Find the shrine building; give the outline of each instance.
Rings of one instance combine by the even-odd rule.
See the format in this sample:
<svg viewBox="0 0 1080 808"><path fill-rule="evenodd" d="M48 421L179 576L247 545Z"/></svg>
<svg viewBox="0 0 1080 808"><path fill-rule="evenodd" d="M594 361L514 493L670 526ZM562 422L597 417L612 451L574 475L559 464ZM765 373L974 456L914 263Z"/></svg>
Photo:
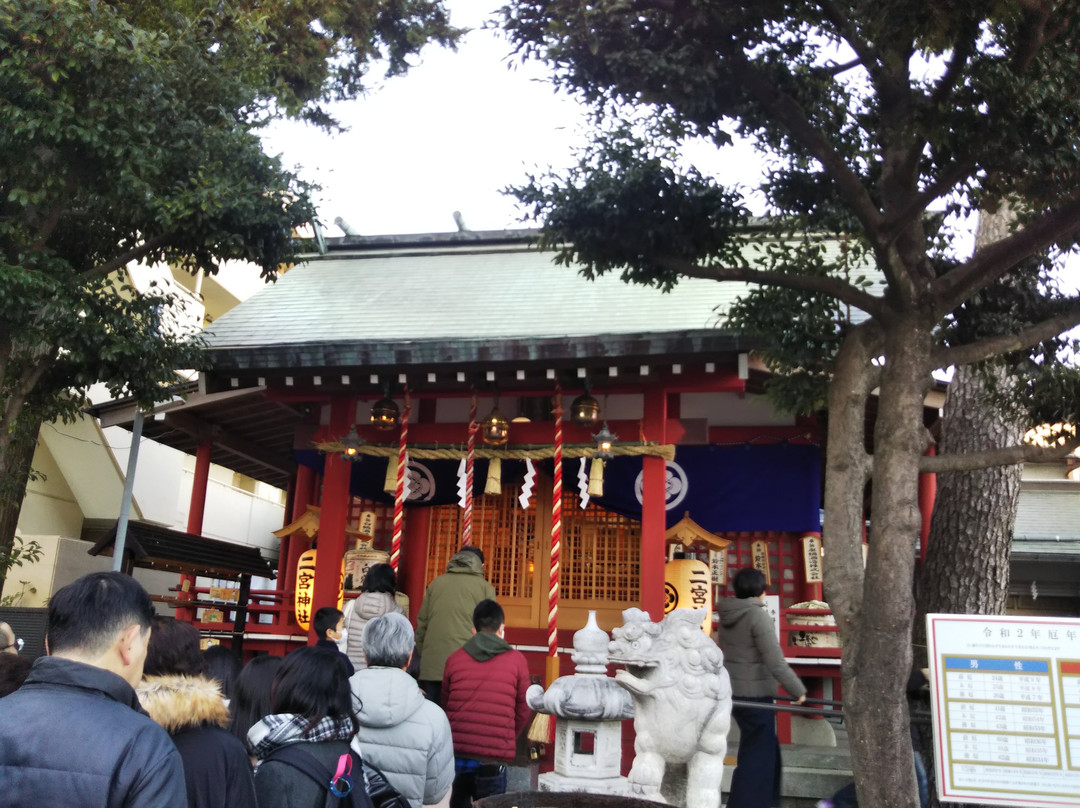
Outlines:
<svg viewBox="0 0 1080 808"><path fill-rule="evenodd" d="M199 472L213 462L288 491L274 589L245 591L246 604L217 603L202 578L182 576L172 605L206 635L243 642L244 651L283 651L310 640L302 625L315 609L356 594L358 565L383 558L393 564L414 620L426 587L465 542L478 546L486 557L485 572L507 614L507 640L525 652L535 674L570 673L570 642L592 608L606 631L622 623L621 610L639 606L658 620L668 607L693 605L711 610L739 568L756 565L767 574L789 662L829 698L840 680L835 629L794 632L788 617L818 614L793 606L822 601L820 519L823 456L818 422L777 413L762 394L767 375L753 359L757 344L726 327L724 313L746 285L685 278L669 292L624 283L616 274L590 281L535 246L535 232L520 230L407 236L326 238L298 265L205 328L209 361L186 398L159 407L145 422L145 436L197 456L189 533L199 534ZM707 584L687 587L669 581L673 564L694 559L707 565ZM130 422L132 411L117 407L101 416L110 423Z"/></svg>

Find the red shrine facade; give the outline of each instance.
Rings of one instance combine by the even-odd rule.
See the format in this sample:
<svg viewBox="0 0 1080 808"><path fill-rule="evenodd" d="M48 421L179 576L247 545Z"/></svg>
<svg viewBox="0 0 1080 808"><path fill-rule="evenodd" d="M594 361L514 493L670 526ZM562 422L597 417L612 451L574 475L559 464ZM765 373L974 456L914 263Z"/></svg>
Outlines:
<svg viewBox="0 0 1080 808"><path fill-rule="evenodd" d="M316 543L310 610L339 602L343 557L359 537L390 556L414 618L428 584L467 539L486 554L485 572L507 613L507 638L526 653L537 675L550 657L553 606L561 672L569 674L571 637L593 609L605 630L622 623L621 611L639 606L658 620L673 597L665 572L674 547L708 564L712 601L731 594L730 579L741 566L757 566L768 574L788 659L827 696L838 695L839 655L834 628L799 629L794 623L824 617L817 610L792 607L822 600L820 518L822 453L817 423L777 413L762 394L766 374L753 363L754 343L723 328L723 312L744 286L689 279L667 294L606 276L590 282L532 245L532 232L503 232L329 239L308 259L207 327L209 365L201 370L199 390L147 422L146 434L196 455L197 477L188 532L198 533L199 481L212 461L288 490L275 590L252 590L244 621L232 628L206 620L208 591L189 578L178 587L179 615L224 638L242 635L245 651L280 651L309 640L295 618L298 564ZM611 459L597 467L593 461L601 426L615 436ZM578 411L586 396L599 412L592 422ZM502 421L506 441L492 440L488 428ZM696 528L690 543L679 537L685 519Z"/></svg>

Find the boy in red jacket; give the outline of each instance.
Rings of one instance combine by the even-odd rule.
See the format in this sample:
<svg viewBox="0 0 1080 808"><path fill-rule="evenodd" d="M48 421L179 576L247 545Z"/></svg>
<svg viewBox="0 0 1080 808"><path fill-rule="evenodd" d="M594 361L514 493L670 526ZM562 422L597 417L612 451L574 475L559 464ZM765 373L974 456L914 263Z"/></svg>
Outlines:
<svg viewBox="0 0 1080 808"><path fill-rule="evenodd" d="M516 739L528 724L530 712L525 700L531 680L524 655L510 647L504 638L504 612L497 602L487 599L478 603L473 612L474 635L464 646L450 655L445 666L441 697L443 707L451 726L456 763L456 774L450 801L451 808L470 808L473 799L506 792L506 769L502 763L512 761L516 755Z"/></svg>

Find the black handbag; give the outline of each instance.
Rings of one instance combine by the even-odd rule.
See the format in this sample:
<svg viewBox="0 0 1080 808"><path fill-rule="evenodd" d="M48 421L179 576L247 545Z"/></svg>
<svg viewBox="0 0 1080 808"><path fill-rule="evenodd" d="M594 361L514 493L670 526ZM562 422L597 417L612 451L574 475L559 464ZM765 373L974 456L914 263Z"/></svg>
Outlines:
<svg viewBox="0 0 1080 808"><path fill-rule="evenodd" d="M411 808L409 802L389 784L385 776L378 768L363 760L362 764L364 777L367 787L368 794L375 808Z"/></svg>

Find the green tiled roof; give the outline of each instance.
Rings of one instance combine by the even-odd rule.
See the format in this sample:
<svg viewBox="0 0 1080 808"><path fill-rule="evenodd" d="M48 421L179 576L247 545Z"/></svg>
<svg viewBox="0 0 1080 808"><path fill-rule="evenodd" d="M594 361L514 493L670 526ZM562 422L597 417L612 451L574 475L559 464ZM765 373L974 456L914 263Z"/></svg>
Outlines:
<svg viewBox="0 0 1080 808"><path fill-rule="evenodd" d="M439 249L409 249L362 252L333 252L295 268L213 323L204 334L213 350L299 344L444 340L512 340L612 334L667 333L716 328L733 300L747 289L746 284L685 279L671 293L625 283L615 274L587 281L572 267L554 265L551 254L514 245L491 248L468 242Z"/></svg>

